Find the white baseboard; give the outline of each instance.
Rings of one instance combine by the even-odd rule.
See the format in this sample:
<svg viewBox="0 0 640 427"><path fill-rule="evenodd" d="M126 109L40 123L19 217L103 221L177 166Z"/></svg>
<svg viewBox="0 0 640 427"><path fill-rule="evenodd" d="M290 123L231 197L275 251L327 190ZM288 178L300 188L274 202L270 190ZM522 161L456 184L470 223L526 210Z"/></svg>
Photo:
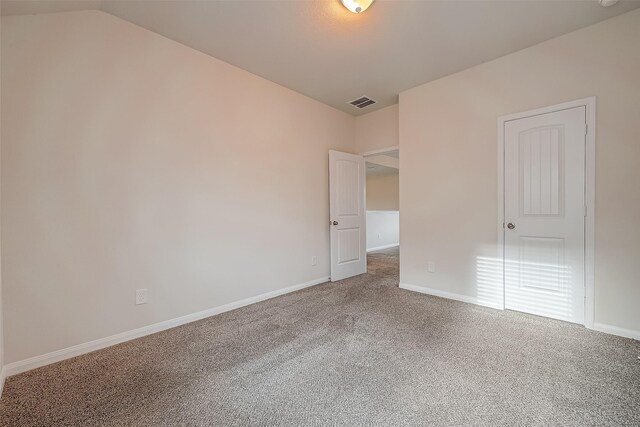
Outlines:
<svg viewBox="0 0 640 427"><path fill-rule="evenodd" d="M40 367L101 349L134 339L199 320L272 298L329 281L329 277L322 277L317 279L300 284L262 294L220 306L154 324L70 347L8 364L2 368L2 380L7 377L31 370Z"/></svg>
<svg viewBox="0 0 640 427"><path fill-rule="evenodd" d="M367 249L367 252L369 252L386 249L396 247L400 246L399 245L399 243L395 243L393 244L385 245L377 247Z"/></svg>
<svg viewBox="0 0 640 427"><path fill-rule="evenodd" d="M640 331L632 330L600 323L594 323L593 329L597 331L632 339L640 340Z"/></svg>
<svg viewBox="0 0 640 427"><path fill-rule="evenodd" d="M430 295L459 301L498 309L504 309L500 306L494 305L479 302L476 298L444 291L413 285L402 283L398 286L403 289ZM640 331L632 330L600 323L594 323L593 330L609 334L633 339L640 340Z"/></svg>
<svg viewBox="0 0 640 427"><path fill-rule="evenodd" d="M402 289L430 295L444 298L463 302L478 305L502 310L504 308L500 305L482 302L477 299L477 298L459 294L452 293L440 290L419 286L404 283L400 283L399 286Z"/></svg>

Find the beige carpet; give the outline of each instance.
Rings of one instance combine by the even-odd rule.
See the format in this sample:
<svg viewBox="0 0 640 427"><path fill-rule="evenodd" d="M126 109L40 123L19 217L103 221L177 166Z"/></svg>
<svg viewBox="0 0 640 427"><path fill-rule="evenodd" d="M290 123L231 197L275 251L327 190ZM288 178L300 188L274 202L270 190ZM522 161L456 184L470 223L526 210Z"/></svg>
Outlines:
<svg viewBox="0 0 640 427"><path fill-rule="evenodd" d="M502 312L398 289L398 262L396 250L370 255L369 274L336 283L320 285L10 378L0 404L0 426L261 426L290 425L373 426L436 425L599 425L640 426L640 342L594 332L579 326L507 311Z"/></svg>

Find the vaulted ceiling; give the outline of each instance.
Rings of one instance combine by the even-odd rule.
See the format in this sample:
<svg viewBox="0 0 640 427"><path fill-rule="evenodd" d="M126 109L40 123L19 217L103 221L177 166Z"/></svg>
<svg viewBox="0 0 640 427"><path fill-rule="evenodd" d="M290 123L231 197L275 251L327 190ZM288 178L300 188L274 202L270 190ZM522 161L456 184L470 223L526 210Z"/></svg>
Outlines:
<svg viewBox="0 0 640 427"><path fill-rule="evenodd" d="M623 1L609 8L602 8L596 0L464 1L392 1L378 0L364 13L355 15L347 11L338 0L294 1L160 1L112 0L52 1L2 0L2 15L90 9L99 9L165 36L351 114L358 115L396 103L398 94L404 90L513 52L639 7L640 0ZM364 95L378 102L361 110L347 103Z"/></svg>

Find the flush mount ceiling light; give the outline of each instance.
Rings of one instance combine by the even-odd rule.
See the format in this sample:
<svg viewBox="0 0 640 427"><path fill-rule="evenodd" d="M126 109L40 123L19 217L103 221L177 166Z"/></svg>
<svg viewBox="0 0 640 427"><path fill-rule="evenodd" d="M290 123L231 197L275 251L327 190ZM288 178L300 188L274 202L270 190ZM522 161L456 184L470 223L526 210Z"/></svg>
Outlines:
<svg viewBox="0 0 640 427"><path fill-rule="evenodd" d="M599 0L599 4L604 7L608 7L612 6L618 2L620 0Z"/></svg>
<svg viewBox="0 0 640 427"><path fill-rule="evenodd" d="M359 13L363 12L372 4L374 0L341 0L342 4L350 11L354 13Z"/></svg>

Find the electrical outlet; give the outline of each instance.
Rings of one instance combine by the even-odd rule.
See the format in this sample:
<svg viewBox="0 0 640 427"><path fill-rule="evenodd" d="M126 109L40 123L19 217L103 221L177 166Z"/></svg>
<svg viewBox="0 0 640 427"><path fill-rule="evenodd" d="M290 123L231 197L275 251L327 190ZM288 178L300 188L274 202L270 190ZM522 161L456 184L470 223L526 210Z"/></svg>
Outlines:
<svg viewBox="0 0 640 427"><path fill-rule="evenodd" d="M148 290L146 289L137 289L135 292L135 303L136 305L145 304L147 303L148 295Z"/></svg>
<svg viewBox="0 0 640 427"><path fill-rule="evenodd" d="M316 266L317 264L317 256L312 256L311 259L311 264L312 266Z"/></svg>
<svg viewBox="0 0 640 427"><path fill-rule="evenodd" d="M437 272L436 271L436 266L435 262L429 261L428 264L428 272L433 273Z"/></svg>

